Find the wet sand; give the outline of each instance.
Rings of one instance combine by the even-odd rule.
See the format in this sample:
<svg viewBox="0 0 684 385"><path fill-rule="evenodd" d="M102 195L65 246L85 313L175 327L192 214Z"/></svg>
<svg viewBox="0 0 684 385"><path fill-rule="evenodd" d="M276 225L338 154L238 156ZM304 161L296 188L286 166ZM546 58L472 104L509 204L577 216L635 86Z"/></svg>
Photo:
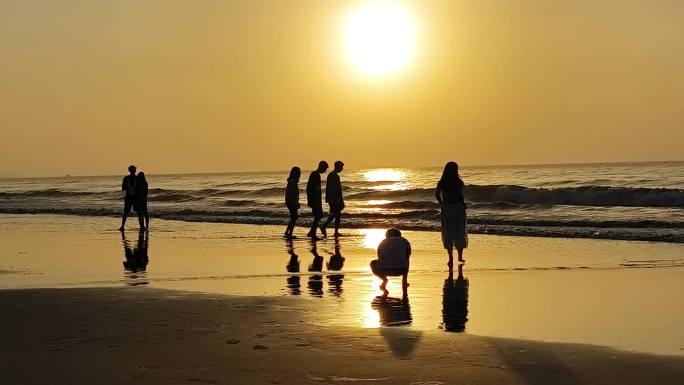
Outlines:
<svg viewBox="0 0 684 385"><path fill-rule="evenodd" d="M414 247L408 301L377 305L378 282L367 269L383 230L350 231L336 243L331 238L314 243L302 238L290 244L279 237L282 227L155 221L149 236L133 231L118 233L115 219L65 216L0 216L0 290L3 383L320 383L346 382L428 384L451 383L481 384L681 383L684 354L684 309L681 296L684 283L684 245L596 240L555 239L474 235L461 281L449 281L437 233L406 232ZM393 297L400 293L397 279L388 286ZM469 288L464 296L463 284L467 278ZM135 262L142 254L147 260Z"/></svg>
<svg viewBox="0 0 684 385"><path fill-rule="evenodd" d="M449 333L425 332L403 327L372 329L316 326L307 322L302 312L310 304L294 298L228 296L178 292L136 287L132 288L0 290L0 306L3 310L1 363L3 383L12 384L288 384L302 383L499 384L680 384L684 369L684 358L630 353L584 345L547 343Z"/></svg>

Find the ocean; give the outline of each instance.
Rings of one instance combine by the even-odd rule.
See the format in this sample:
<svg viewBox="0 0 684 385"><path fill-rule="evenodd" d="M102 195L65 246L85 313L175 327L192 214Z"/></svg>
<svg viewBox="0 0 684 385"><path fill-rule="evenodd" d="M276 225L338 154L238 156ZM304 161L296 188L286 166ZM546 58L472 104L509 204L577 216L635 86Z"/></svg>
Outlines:
<svg viewBox="0 0 684 385"><path fill-rule="evenodd" d="M468 207L468 232L475 233L573 238L577 237L684 243L684 162L649 162L645 163L627 163L461 167ZM152 217L188 221L257 224L286 224L288 216L283 200L288 171L266 172L243 172L212 174L154 174L154 170L144 170L150 185L149 208ZM439 229L439 208L434 197L434 188L441 174L441 167L429 168L385 168L346 170L341 174L346 204L342 224L348 228L384 228L393 226L403 229L434 231ZM121 180L122 176L112 176L0 179L0 214L59 214L89 216L118 216L122 208ZM310 171L302 166L300 224L307 224L310 218L303 191ZM119 227L115 220L111 226Z"/></svg>

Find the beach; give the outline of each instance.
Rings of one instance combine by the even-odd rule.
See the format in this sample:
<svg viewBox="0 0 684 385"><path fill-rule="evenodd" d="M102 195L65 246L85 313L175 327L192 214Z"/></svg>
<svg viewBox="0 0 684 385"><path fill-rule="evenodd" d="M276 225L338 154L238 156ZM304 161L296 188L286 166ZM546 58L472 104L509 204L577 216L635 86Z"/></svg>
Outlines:
<svg viewBox="0 0 684 385"><path fill-rule="evenodd" d="M660 383L675 383L684 371L684 335L680 330L684 317L681 298L684 250L681 244L607 240L543 238L473 235L461 278L449 275L437 232L405 231L413 247L408 298L402 302L399 278L390 280L390 304L378 304L379 282L367 268L384 233L382 229L345 229L340 241L297 239L290 244L281 238L282 227L275 226L154 220L148 235L132 227L122 235L116 229L116 218L49 215L1 215L0 299L6 321L3 355L13 383L24 377L23 383L44 383L46 378L64 376L57 383L88 383L99 375L112 383L167 382L176 379L180 383L289 383L305 381L327 383L346 381L416 383L608 383L644 383L658 369ZM47 359L48 365L27 364ZM411 376L397 374L410 367Z"/></svg>
<svg viewBox="0 0 684 385"><path fill-rule="evenodd" d="M3 309L3 349L0 357L3 363L3 382L9 384L138 384L284 384L305 383L494 384L581 384L679 384L684 370L684 358L630 353L586 345L548 343L452 333L432 333L403 328L366 329L311 325L301 313L310 304L291 298L239 297L184 293L137 287L133 288L12 290L0 292L0 303Z"/></svg>

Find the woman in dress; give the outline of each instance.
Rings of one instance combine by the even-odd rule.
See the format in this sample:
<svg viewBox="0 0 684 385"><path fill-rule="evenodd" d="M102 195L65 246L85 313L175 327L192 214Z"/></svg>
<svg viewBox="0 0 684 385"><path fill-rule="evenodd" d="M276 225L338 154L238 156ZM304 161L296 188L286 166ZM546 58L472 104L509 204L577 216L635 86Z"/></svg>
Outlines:
<svg viewBox="0 0 684 385"><path fill-rule="evenodd" d="M136 204L135 208L138 214L139 223L141 231L149 228L149 216L147 207L148 195L148 183L146 180L145 174L142 172L138 172L136 179L136 190L135 194L136 200Z"/></svg>
<svg viewBox="0 0 684 385"><path fill-rule="evenodd" d="M437 185L436 192L436 198L441 207L441 233L444 248L447 250L449 258L448 266L451 272L453 268L453 249L456 248L458 253L458 261L462 263L466 261L463 258L463 249L467 248L468 242L466 227L466 205L464 199L464 184L458 172L458 165L454 162L450 162L445 165L443 173L441 178Z"/></svg>
<svg viewBox="0 0 684 385"><path fill-rule="evenodd" d="M298 218L298 211L300 207L299 200L299 190L298 183L301 175L301 171L299 167L293 167L290 172L287 182L285 197L285 204L289 211L290 219L284 235L288 240L294 238L292 233L296 222Z"/></svg>

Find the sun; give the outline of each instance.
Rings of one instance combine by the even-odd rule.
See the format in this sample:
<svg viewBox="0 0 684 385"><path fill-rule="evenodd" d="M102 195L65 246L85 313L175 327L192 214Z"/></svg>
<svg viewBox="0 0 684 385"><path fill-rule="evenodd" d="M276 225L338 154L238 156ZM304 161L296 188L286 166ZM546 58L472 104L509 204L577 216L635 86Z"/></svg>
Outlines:
<svg viewBox="0 0 684 385"><path fill-rule="evenodd" d="M416 40L416 29L413 21L404 8L392 2L375 2L361 7L350 15L345 25L344 34L344 42L347 55L352 64L363 74L374 76L379 76L391 74L401 70L414 55Z"/></svg>

